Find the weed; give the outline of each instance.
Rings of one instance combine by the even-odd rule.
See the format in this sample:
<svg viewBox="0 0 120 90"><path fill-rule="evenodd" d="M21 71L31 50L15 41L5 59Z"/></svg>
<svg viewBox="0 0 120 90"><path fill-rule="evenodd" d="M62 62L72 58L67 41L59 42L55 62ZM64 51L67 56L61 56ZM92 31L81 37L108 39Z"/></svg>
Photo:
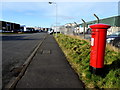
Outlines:
<svg viewBox="0 0 120 90"><path fill-rule="evenodd" d="M90 53L90 42L86 41L87 40L79 39L77 36L77 38L74 36L67 36L62 34L58 34L58 37L55 37L58 43L62 49L66 56L69 60L67 61L69 61L71 65L78 74L80 79L85 83L87 89L88 88L94 88L98 89L103 88L120 88L120 53L108 48L106 48L105 55L104 65L105 64L103 75L104 76L99 76L92 74L91 73L89 70Z"/></svg>

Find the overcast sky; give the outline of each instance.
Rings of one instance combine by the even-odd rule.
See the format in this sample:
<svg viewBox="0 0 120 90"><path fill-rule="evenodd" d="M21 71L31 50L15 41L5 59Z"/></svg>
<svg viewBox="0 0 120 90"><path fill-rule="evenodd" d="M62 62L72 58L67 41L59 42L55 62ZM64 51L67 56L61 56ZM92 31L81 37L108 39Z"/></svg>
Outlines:
<svg viewBox="0 0 120 90"><path fill-rule="evenodd" d="M2 10L1 20L18 23L22 25L31 26L49 27L53 25L55 25L56 19L56 5L54 4L49 5L48 2L15 2L11 1L13 2L2 2L2 7L1 12ZM59 25L63 25L67 23L74 23L72 22L82 23L81 19L84 19L85 21L89 21L97 19L93 16L94 13L102 19L103 18L105 18L113 16L117 16L118 14L118 2L111 1L113 2L56 2L57 6L58 6L57 11L57 16L58 20L57 21Z"/></svg>

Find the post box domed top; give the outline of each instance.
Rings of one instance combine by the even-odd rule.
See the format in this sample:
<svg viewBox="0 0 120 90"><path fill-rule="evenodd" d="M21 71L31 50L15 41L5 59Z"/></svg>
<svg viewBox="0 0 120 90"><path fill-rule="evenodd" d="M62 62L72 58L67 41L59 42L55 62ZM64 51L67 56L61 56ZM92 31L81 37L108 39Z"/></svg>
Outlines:
<svg viewBox="0 0 120 90"><path fill-rule="evenodd" d="M110 25L102 24L93 24L95 25L90 25L90 28L93 29L107 29L111 27Z"/></svg>

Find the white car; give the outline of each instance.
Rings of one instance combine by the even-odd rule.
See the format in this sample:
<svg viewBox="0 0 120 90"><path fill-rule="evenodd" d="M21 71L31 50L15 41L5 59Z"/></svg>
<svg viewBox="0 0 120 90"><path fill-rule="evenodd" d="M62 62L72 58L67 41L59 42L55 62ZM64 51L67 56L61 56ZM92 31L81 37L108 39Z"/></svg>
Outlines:
<svg viewBox="0 0 120 90"><path fill-rule="evenodd" d="M53 34L54 32L53 28L52 30L48 30L48 34Z"/></svg>

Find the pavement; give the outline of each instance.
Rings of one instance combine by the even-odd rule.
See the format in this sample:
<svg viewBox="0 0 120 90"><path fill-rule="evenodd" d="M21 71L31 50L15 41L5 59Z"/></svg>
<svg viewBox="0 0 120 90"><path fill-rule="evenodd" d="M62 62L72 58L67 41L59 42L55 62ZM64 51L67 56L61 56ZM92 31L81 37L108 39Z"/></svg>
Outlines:
<svg viewBox="0 0 120 90"><path fill-rule="evenodd" d="M75 72L71 67L67 61L67 60L62 51L60 48L52 35L48 35L42 44L39 48L36 54L32 60L26 71L24 75L19 81L16 86L16 89L21 88L83 88L84 90L84 86L83 84L79 79L78 75Z"/></svg>

